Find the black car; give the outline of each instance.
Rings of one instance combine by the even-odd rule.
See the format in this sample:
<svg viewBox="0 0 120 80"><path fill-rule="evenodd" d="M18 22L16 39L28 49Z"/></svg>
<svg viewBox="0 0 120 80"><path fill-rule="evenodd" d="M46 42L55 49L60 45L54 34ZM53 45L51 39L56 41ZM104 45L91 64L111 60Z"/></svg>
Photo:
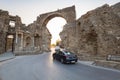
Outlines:
<svg viewBox="0 0 120 80"><path fill-rule="evenodd" d="M59 60L61 63L76 63L78 59L77 56L78 55L76 55L71 52L62 50L63 51L58 51L53 54L53 59Z"/></svg>

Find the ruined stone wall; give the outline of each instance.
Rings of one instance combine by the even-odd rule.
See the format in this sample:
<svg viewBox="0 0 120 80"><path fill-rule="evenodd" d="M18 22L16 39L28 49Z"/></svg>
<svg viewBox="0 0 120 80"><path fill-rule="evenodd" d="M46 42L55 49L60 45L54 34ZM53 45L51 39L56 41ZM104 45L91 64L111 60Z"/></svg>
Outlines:
<svg viewBox="0 0 120 80"><path fill-rule="evenodd" d="M42 51L50 51L51 39L52 36L51 35L48 29L46 28L48 27L42 27L42 46L41 44L42 48Z"/></svg>
<svg viewBox="0 0 120 80"><path fill-rule="evenodd" d="M19 54L18 52L19 55L24 54L29 54L29 52L31 52L30 54L34 54L34 52L39 51L50 51L51 34L50 33L46 26L49 21L50 20L55 17L60 17L64 18L67 22L67 23L64 27L63 31L60 34L60 36L62 40L62 45L67 49L73 52L78 53L79 56L85 56L86 59L86 55L89 59L92 56L99 56L104 57L109 54L120 54L120 3L116 3L118 4L111 6L107 5L107 4L88 12L77 20L76 21L75 6L70 7L62 9L56 11L43 14L37 17L37 20L35 21L31 24L27 26L23 25L19 16L12 16L6 11L0 10L0 54L4 52L5 52L6 42L6 36L8 33L11 34L15 35L14 46L15 53L16 55L18 50ZM15 27L11 28L9 24L10 21L15 21ZM20 44L19 42L20 40Z"/></svg>
<svg viewBox="0 0 120 80"><path fill-rule="evenodd" d="M5 51L5 46L6 40L5 42L6 34L7 33L1 32L0 33L0 54L4 53Z"/></svg>
<svg viewBox="0 0 120 80"><path fill-rule="evenodd" d="M8 31L7 25L5 24L7 19L8 19L8 12L6 11L0 10L0 54L4 53L5 51L5 47L6 39L5 41L6 35L7 30Z"/></svg>
<svg viewBox="0 0 120 80"><path fill-rule="evenodd" d="M62 34L74 34L74 35L72 36L77 36L74 38L78 41L75 42L74 40L68 43L65 41L71 38L69 36L68 39L64 40L66 39L62 39L64 43L64 45L67 45L71 43L76 46L77 46L77 52L79 56L84 56L84 58L91 58L99 56L100 57L106 57L106 55L111 54L120 54L120 48L119 44L120 38L120 24L119 9L118 5L120 5L120 4L117 4L117 8L116 5L114 5L112 7L106 4L101 7L97 8L94 10L88 12L77 20L76 22L76 26L75 35L74 33L74 31L71 31L71 33L67 32L72 29L71 28L65 29L60 33ZM75 49L70 46L68 47L71 47L71 50L74 49L73 52ZM69 46L64 46L67 47Z"/></svg>
<svg viewBox="0 0 120 80"><path fill-rule="evenodd" d="M38 54L40 52L41 48L41 43L42 39L41 38L41 33L42 35L41 30L40 28L37 24L35 20L34 22L30 24L27 26L24 25L21 27L16 31L17 39L18 39L17 42L18 42L16 46L17 46L16 51L15 49L15 54L18 55L25 55ZM21 36L19 39L19 34Z"/></svg>
<svg viewBox="0 0 120 80"><path fill-rule="evenodd" d="M43 52L44 51L48 51L46 52L50 51L51 37L52 37L50 32L49 31L46 26L47 23L43 21L45 20L44 17L46 18L46 16L44 15L42 15L38 17L36 21L37 27L37 29L36 29L40 36L40 41L39 42L41 51Z"/></svg>
<svg viewBox="0 0 120 80"><path fill-rule="evenodd" d="M8 11L0 10L0 54L1 54L7 51L7 46L8 48L7 44L9 44L9 40L7 43L7 39L8 37L6 36L11 35L13 35L14 39L13 37L13 41L10 46L12 46L12 51L14 52L20 48L24 46L18 46L22 43L17 42L18 39L16 38L18 38L17 34L17 32L18 34L21 29L22 33L24 33L24 30L22 30L23 26L22 21L21 23L21 18L20 17L16 15L16 16L9 15L9 12ZM11 20L13 23L13 25L10 24Z"/></svg>
<svg viewBox="0 0 120 80"><path fill-rule="evenodd" d="M63 30L60 34L61 40L62 40L61 45L62 46L68 50L70 50L72 52L76 52L76 46L77 48L76 44L77 40L75 35L76 33L76 23L74 20L74 22L64 25Z"/></svg>
<svg viewBox="0 0 120 80"><path fill-rule="evenodd" d="M13 46L12 44L14 54L17 55L32 54L34 54L41 51L50 51L50 48L51 36L47 28L46 27L42 27L39 21L37 21L37 20L27 26L25 25L21 22L21 18L19 16L15 16L9 15L10 14L6 11L0 10L0 54L4 53L4 52L8 50L6 50L7 44L6 46L7 42L7 35L13 35L14 37ZM13 28L10 24L10 21L13 21L15 25L14 26Z"/></svg>
<svg viewBox="0 0 120 80"><path fill-rule="evenodd" d="M112 9L114 13L120 17L120 2L118 3L114 4L116 5L111 6Z"/></svg>
<svg viewBox="0 0 120 80"><path fill-rule="evenodd" d="M80 31L78 36L79 42L78 41L79 46L78 53L86 56L102 56L104 57L109 54L120 54L118 50L120 50L118 46L118 42L116 36L117 38L120 34L118 32L120 29L120 17L119 19L118 15L114 14L113 10L112 9L112 8L107 5L105 5L103 6L98 8L92 11L90 11L86 14L81 17L78 21L79 27L78 25L79 29L78 30Z"/></svg>
<svg viewBox="0 0 120 80"><path fill-rule="evenodd" d="M50 20L55 17L61 17L65 19L69 25L75 21L76 17L75 6L70 6L72 7L63 8L65 9L60 9L56 11L51 12L43 14L41 14L41 15L37 17L37 20L27 26L25 25L21 22L21 18L19 16L15 16L9 15L10 14L6 11L4 11L0 10L0 34L1 32L0 41L1 41L0 45L5 45L1 47L0 48L2 54L5 50L6 45L7 35L13 35L14 37L13 42L10 42L14 45L9 45L13 47L13 51L16 55L29 54L33 54L38 51L50 51L51 37L52 37L49 31L46 26L49 20ZM15 26L13 27L9 24L11 20L13 23L14 21ZM73 42L71 40L75 39L72 36L70 40L69 38L69 42ZM71 27L71 30L68 31L70 34L72 30L73 31L74 28ZM72 43L70 44L69 45L73 47ZM73 35L72 33L71 35Z"/></svg>

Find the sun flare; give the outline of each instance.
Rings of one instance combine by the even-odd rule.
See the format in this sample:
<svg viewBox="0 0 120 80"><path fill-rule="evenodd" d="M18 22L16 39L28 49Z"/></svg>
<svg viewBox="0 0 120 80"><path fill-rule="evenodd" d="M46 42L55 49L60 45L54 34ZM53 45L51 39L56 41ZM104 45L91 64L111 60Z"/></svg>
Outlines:
<svg viewBox="0 0 120 80"><path fill-rule="evenodd" d="M52 35L51 44L56 44L57 39L58 40L61 40L59 34L63 29L63 27L66 23L66 20L64 18L58 17L56 17L52 19L48 22L47 27L50 32Z"/></svg>

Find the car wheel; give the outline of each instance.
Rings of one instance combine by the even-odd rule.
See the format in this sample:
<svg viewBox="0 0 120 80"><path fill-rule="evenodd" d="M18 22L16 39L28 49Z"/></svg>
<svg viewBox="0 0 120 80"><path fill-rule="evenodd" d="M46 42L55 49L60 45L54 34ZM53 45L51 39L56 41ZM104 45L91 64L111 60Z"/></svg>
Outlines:
<svg viewBox="0 0 120 80"><path fill-rule="evenodd" d="M52 58L55 59L55 57Z"/></svg>
<svg viewBox="0 0 120 80"><path fill-rule="evenodd" d="M60 60L63 65L64 61L61 57L61 60Z"/></svg>
<svg viewBox="0 0 120 80"><path fill-rule="evenodd" d="M54 55L53 58L54 59L56 59Z"/></svg>

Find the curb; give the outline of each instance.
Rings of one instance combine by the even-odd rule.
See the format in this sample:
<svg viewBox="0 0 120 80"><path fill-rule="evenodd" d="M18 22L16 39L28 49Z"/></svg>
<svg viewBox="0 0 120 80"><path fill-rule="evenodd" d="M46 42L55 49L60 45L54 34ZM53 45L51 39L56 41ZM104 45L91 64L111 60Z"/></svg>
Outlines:
<svg viewBox="0 0 120 80"><path fill-rule="evenodd" d="M2 58L4 59L0 59L0 62L6 61L12 59L16 58L15 57L15 56L11 57L3 57L5 58L1 57Z"/></svg>
<svg viewBox="0 0 120 80"><path fill-rule="evenodd" d="M116 72L120 72L120 70L114 69L113 68L109 68L101 66L97 66L94 64L94 60L92 64L92 61L91 64L88 64L83 61L84 62L80 61L77 61L80 63L84 65L96 68L101 69L112 71ZM87 61L86 60L86 62L87 62Z"/></svg>

